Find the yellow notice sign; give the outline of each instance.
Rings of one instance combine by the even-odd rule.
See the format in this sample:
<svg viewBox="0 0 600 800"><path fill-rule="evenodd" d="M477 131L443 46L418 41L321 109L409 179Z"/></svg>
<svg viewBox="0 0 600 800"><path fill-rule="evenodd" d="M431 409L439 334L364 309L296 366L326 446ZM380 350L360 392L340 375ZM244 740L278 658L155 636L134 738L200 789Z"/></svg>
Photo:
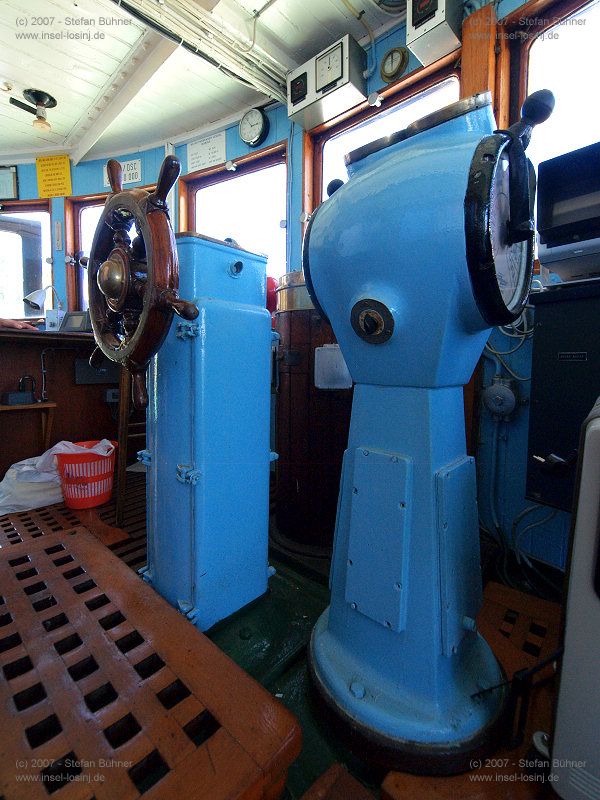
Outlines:
<svg viewBox="0 0 600 800"><path fill-rule="evenodd" d="M38 197L43 198L62 197L71 195L72 191L71 184L70 160L68 155L58 155L56 156L41 157L36 159L36 166L38 189Z"/></svg>

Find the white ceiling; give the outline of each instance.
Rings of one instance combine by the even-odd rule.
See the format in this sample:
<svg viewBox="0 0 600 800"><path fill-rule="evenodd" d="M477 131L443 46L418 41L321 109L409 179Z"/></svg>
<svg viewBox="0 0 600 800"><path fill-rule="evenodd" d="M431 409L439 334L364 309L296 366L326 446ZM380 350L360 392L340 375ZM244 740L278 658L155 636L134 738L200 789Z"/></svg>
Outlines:
<svg viewBox="0 0 600 800"><path fill-rule="evenodd" d="M8 91L0 91L0 164L47 153L68 152L74 160L128 151L213 127L268 99L266 95L229 77L210 64L147 27L110 0L4 0L0 5L0 83L12 88ZM280 0L268 6L257 21L254 54L266 53L285 71L308 59L347 32L362 40L366 31L339 0ZM151 15L169 7L202 15L249 46L252 35L252 14L267 5L266 0L219 0L212 12L207 11L216 0L165 0L166 6L153 0L136 1ZM59 104L47 114L53 130L44 133L32 126L33 116L9 103L10 95L22 101L25 88L42 89L55 97ZM389 27L395 18L378 9L374 0L352 0L377 33ZM98 24L101 16L114 22L110 26ZM89 40L69 38L77 34L89 34ZM21 34L38 34L24 39ZM49 39L48 35L65 37Z"/></svg>

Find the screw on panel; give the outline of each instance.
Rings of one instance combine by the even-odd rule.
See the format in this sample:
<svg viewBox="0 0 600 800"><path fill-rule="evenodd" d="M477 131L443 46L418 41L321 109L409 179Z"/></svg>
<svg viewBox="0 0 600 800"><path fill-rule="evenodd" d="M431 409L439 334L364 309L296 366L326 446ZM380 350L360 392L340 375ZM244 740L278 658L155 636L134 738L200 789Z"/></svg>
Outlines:
<svg viewBox="0 0 600 800"><path fill-rule="evenodd" d="M351 683L349 688L352 695L357 699L363 699L366 693L365 687L360 683L355 681Z"/></svg>
<svg viewBox="0 0 600 800"><path fill-rule="evenodd" d="M369 451L367 450L363 450L362 452L364 456L368 456L369 455Z"/></svg>
<svg viewBox="0 0 600 800"><path fill-rule="evenodd" d="M357 608L357 604L354 602L353 601L350 605L350 607L354 610L358 609Z"/></svg>

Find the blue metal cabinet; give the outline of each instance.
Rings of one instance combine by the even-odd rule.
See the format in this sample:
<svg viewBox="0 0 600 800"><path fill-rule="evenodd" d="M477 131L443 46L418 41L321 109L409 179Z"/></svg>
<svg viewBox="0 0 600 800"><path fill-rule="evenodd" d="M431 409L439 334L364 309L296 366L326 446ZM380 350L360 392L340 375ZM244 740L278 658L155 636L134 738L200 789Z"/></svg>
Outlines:
<svg viewBox="0 0 600 800"><path fill-rule="evenodd" d="M266 287L266 258L208 238L186 233L176 236L180 268L180 294L197 304L200 314L192 323L175 318L165 343L151 363L149 372L148 451L142 457L148 464L148 568L143 576L173 605L178 607L203 631L263 594L267 588L268 515L271 319L265 307Z"/></svg>

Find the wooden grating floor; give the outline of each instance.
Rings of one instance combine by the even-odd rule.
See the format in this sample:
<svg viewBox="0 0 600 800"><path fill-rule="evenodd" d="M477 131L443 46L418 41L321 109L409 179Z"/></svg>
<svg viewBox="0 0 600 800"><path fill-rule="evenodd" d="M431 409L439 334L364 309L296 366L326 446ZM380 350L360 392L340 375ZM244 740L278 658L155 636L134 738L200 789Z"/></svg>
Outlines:
<svg viewBox="0 0 600 800"><path fill-rule="evenodd" d="M45 536L82 524L87 524L90 513L97 516L105 525L116 526L116 503L114 495L110 502L103 506L83 513L68 508L62 503L28 511L10 514L0 517L0 547L9 547ZM136 571L145 565L147 556L145 475L138 473L127 473L127 489L123 523L121 527L128 535L130 539L114 545L109 548L130 567Z"/></svg>
<svg viewBox="0 0 600 800"><path fill-rule="evenodd" d="M270 799L277 797L283 787L288 766L299 752L300 734L294 717L130 570L82 526L16 542L0 550L0 726L0 796L7 800L35 800L55 796L60 800L134 800L142 795L151 800L191 797L199 800Z"/></svg>

